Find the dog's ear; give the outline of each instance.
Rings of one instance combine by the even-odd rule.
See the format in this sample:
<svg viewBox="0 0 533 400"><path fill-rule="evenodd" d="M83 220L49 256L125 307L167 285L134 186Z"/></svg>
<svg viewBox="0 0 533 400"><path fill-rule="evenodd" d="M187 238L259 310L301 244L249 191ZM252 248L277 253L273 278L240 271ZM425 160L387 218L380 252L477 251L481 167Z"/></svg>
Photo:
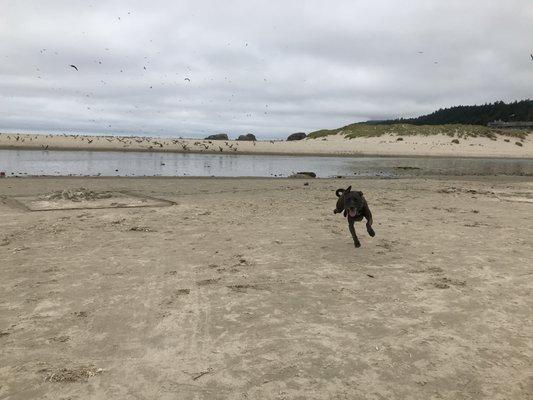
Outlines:
<svg viewBox="0 0 533 400"><path fill-rule="evenodd" d="M343 189L337 189L335 192L335 193L337 197L341 197L341 195L346 191Z"/></svg>
<svg viewBox="0 0 533 400"><path fill-rule="evenodd" d="M346 193L351 191L351 188L353 187L349 186L345 191Z"/></svg>

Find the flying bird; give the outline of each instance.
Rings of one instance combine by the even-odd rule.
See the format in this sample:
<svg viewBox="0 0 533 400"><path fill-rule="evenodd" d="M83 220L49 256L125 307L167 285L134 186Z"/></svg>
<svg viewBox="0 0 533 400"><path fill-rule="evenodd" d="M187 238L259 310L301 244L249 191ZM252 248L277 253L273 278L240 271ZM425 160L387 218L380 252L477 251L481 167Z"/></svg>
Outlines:
<svg viewBox="0 0 533 400"><path fill-rule="evenodd" d="M183 79L186 81L190 81L188 82L192 81L188 78Z"/></svg>
<svg viewBox="0 0 533 400"><path fill-rule="evenodd" d="M531 59L533 60L533 54L530 54Z"/></svg>
<svg viewBox="0 0 533 400"><path fill-rule="evenodd" d="M77 72L78 70L78 68L74 65L70 65L70 67L74 68Z"/></svg>

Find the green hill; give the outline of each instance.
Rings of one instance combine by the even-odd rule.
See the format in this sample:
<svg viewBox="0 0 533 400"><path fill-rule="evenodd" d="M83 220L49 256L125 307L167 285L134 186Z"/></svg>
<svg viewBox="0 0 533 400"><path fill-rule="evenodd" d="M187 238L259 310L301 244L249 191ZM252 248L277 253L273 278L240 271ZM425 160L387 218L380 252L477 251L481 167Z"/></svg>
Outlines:
<svg viewBox="0 0 533 400"><path fill-rule="evenodd" d="M385 134L392 133L399 135L426 135L443 134L460 137L476 137L481 136L494 138L498 134L523 138L531 131L526 128L522 129L501 129L487 126L488 122L497 121L511 122L522 121L529 122L533 121L533 100L529 99L510 103L498 102L481 105L465 106L457 106L438 110L433 113L414 118L377 121L370 121L351 124L337 129L316 131L309 134L309 138L315 138L342 133L348 138L378 136Z"/></svg>
<svg viewBox="0 0 533 400"><path fill-rule="evenodd" d="M341 134L350 139L362 137L370 137L381 136L386 134L405 135L429 135L444 134L453 137L486 137L495 139L497 135L504 135L524 139L530 131L523 129L499 129L478 125L455 124L435 125L392 124L378 124L356 123L336 129L311 132L307 137L314 139L331 135Z"/></svg>

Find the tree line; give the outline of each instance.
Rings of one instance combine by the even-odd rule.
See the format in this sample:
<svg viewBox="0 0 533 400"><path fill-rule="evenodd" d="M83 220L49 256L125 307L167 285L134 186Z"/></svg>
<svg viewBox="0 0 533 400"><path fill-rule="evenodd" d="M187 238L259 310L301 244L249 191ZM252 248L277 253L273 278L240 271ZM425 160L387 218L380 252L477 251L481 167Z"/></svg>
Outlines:
<svg viewBox="0 0 533 400"><path fill-rule="evenodd" d="M495 121L513 122L514 121L533 121L533 100L528 100L517 101L506 103L502 101L480 105L463 106L463 105L440 109L432 113L414 118L404 118L381 121L368 121L367 124L397 124L401 123L417 125L465 124L474 125L486 125L490 122Z"/></svg>

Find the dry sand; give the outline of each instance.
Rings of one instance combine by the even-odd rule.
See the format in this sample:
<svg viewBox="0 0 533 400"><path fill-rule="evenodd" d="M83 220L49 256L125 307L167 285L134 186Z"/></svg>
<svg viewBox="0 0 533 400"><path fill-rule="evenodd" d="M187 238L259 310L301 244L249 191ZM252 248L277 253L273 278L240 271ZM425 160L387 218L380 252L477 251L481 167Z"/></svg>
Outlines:
<svg viewBox="0 0 533 400"><path fill-rule="evenodd" d="M234 179L29 178L0 180L0 399L528 399L532 396L533 310L533 181L529 178L463 178L453 179L365 180L310 180L307 187L304 180ZM343 217L332 213L335 204L334 189L350 184L364 192L373 210L377 237L369 238L360 223L357 228L363 247L355 250ZM164 199L175 204L160 207L88 209L108 199L107 193L122 193L121 207L128 206L128 198ZM69 201L81 209L30 212L13 198L40 201ZM85 202L80 186L92 191Z"/></svg>
<svg viewBox="0 0 533 400"><path fill-rule="evenodd" d="M495 141L485 137L458 139L460 144L452 143L453 138L445 135L422 136L418 135L400 137L395 135L385 135L378 137L347 139L341 134L322 138L288 142L284 141L259 141L255 142L184 139L106 136L56 135L8 134L3 133L0 136L0 148L7 149L88 150L149 151L248 154L276 154L348 156L353 155L412 156L441 156L533 158L533 139L530 135L524 140L500 135Z"/></svg>

